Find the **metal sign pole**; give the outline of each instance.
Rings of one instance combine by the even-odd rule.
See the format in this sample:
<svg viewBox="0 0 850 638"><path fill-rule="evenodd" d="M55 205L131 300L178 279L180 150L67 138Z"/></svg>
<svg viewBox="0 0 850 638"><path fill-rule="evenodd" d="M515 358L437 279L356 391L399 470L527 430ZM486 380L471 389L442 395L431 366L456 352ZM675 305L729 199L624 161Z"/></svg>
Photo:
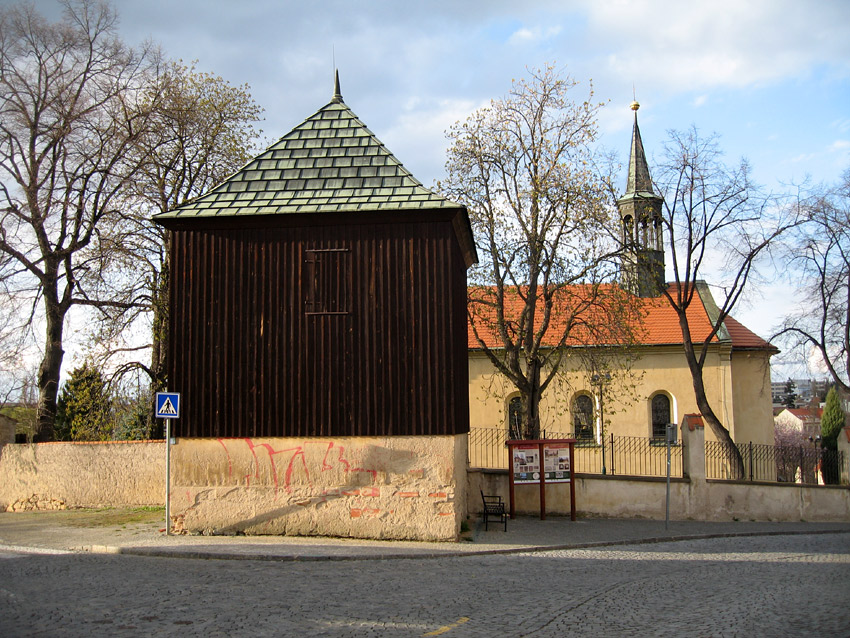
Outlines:
<svg viewBox="0 0 850 638"><path fill-rule="evenodd" d="M669 527L670 497L671 454L671 440L676 427L675 424L668 424L666 430L666 495L666 504L665 527L666 531Z"/></svg>
<svg viewBox="0 0 850 638"><path fill-rule="evenodd" d="M515 483L513 445L508 441L509 465L509 515L511 520L515 520Z"/></svg>
<svg viewBox="0 0 850 638"><path fill-rule="evenodd" d="M165 483L166 487L165 494L165 517L166 519L165 534L170 536L170 466L171 454L170 450L171 446L170 425L171 419L165 419L166 466Z"/></svg>
<svg viewBox="0 0 850 638"><path fill-rule="evenodd" d="M172 419L180 418L180 393L168 392L158 392L155 396L155 414L156 418L163 418L165 422L166 459L165 494L165 510L166 522L165 533L169 536L171 527L170 518L170 474L171 452L171 431L170 424Z"/></svg>
<svg viewBox="0 0 850 638"><path fill-rule="evenodd" d="M571 521L575 522L576 520L575 482L575 470L574 445L575 441L571 440L569 443L569 453L570 469L569 473L570 481L570 493Z"/></svg>
<svg viewBox="0 0 850 638"><path fill-rule="evenodd" d="M544 455L544 444L542 440L538 440L538 448L540 475L539 488L540 494L539 493L540 502L540 520L546 520L546 506L545 491L546 483L545 478Z"/></svg>

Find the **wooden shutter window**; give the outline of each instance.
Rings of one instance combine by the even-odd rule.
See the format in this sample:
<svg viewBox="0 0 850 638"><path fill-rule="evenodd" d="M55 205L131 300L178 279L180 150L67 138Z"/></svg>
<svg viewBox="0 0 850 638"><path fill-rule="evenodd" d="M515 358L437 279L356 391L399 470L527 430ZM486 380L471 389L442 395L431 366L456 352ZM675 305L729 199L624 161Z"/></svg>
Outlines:
<svg viewBox="0 0 850 638"><path fill-rule="evenodd" d="M351 277L350 250L346 248L305 249L305 267L304 271L305 281L305 315L311 316L320 315L347 315L351 313Z"/></svg>

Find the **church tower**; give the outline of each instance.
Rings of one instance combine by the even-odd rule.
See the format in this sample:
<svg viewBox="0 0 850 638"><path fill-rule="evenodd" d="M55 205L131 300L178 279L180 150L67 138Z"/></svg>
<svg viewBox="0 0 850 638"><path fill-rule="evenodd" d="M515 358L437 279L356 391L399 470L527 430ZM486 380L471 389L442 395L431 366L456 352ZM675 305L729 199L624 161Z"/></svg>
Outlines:
<svg viewBox="0 0 850 638"><path fill-rule="evenodd" d="M628 180L625 194L617 201L620 216L623 253L621 259L621 283L630 292L640 297L654 297L660 295L665 283L662 211L663 199L654 193L637 120L639 105L636 101L631 104L635 117L629 164Z"/></svg>

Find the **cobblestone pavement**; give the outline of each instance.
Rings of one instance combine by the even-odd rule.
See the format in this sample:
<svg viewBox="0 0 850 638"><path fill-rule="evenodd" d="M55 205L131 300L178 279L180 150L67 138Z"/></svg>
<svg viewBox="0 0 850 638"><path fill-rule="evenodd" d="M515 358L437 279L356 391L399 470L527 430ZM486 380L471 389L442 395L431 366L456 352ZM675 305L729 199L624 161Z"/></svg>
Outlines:
<svg viewBox="0 0 850 638"><path fill-rule="evenodd" d="M518 554L359 561L278 562L210 560L86 554L27 555L0 550L0 636L259 636L514 636L535 637L558 636L850 636L850 533L726 538Z"/></svg>

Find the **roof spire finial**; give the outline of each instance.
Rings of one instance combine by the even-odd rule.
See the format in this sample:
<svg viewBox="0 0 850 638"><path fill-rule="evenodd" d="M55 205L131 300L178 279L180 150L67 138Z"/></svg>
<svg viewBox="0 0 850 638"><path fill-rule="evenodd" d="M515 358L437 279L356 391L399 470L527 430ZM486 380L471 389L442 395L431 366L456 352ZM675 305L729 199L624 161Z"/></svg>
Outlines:
<svg viewBox="0 0 850 638"><path fill-rule="evenodd" d="M629 165L629 170L626 194L632 194L638 192L652 193L652 185L645 153L642 142L638 125L637 114L640 105L636 99L630 104L630 109L634 111L635 115Z"/></svg>
<svg viewBox="0 0 850 638"><path fill-rule="evenodd" d="M339 75L338 68L335 71L335 79L334 94L332 100L333 103L340 103L343 101L340 86Z"/></svg>

